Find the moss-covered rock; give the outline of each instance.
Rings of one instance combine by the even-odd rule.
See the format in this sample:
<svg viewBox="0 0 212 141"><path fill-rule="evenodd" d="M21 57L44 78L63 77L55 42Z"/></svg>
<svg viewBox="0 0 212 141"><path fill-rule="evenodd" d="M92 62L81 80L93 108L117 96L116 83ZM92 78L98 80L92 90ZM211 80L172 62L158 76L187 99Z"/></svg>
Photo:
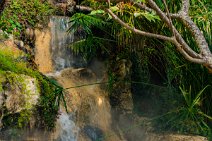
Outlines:
<svg viewBox="0 0 212 141"><path fill-rule="evenodd" d="M26 75L13 73L13 72L8 71L1 74L0 73L1 80L1 84L2 88L0 94L0 103L1 119L3 119L2 123L5 127L6 126L10 125L10 122L7 121L11 119L10 118L14 116L13 120L14 119L17 119L17 124L16 122L14 126L21 127L29 122L31 118L31 112L32 114L34 109L35 111L35 107L38 103L38 100L40 96L40 89L38 83L36 79Z"/></svg>
<svg viewBox="0 0 212 141"><path fill-rule="evenodd" d="M59 107L60 101L58 101L63 93L63 90L55 81L51 80L37 71L32 69L27 61L26 61L28 56L22 52L22 53L14 51L15 47L11 47L10 44L0 44L0 121L2 121L1 126L2 124L4 128L17 127L21 128L26 127L32 127L48 129L49 130L54 129ZM33 125L31 125L31 119L34 118ZM5 40L4 42L9 40Z"/></svg>
<svg viewBox="0 0 212 141"><path fill-rule="evenodd" d="M32 110L33 107L37 104L40 93L38 82L35 78L30 77L26 75L13 73L14 72L9 72L5 72L4 76L0 75L0 77L4 78L2 83L3 87L3 88L0 94L2 94L0 96L3 101L1 102L0 109L2 109L5 105L5 109L6 107L8 113L17 113L22 111L23 110Z"/></svg>

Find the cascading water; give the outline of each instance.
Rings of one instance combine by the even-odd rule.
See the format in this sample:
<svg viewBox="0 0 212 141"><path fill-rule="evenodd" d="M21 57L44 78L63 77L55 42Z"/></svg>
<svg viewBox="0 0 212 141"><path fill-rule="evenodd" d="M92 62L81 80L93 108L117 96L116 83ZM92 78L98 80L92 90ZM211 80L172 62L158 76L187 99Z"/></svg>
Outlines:
<svg viewBox="0 0 212 141"><path fill-rule="evenodd" d="M69 46L74 40L74 35L71 33L68 34L67 31L70 25L69 23L69 19L70 18L66 17L53 16L50 20L51 41L50 45L50 49L51 59L53 67L53 76L58 74L58 72L59 72L65 68L76 66L76 61L78 65L82 65L82 59L78 57L72 55L71 50ZM63 141L77 141L78 133L78 128L75 124L72 117L73 117L73 113L66 113L62 111L59 117L58 122L60 127L59 136L56 140Z"/></svg>
<svg viewBox="0 0 212 141"><path fill-rule="evenodd" d="M75 37L71 35L73 34L67 34L67 32L66 32L69 26L68 21L69 20L68 18L60 17L53 17L50 19L51 29L51 51L54 70L61 70L65 68L70 67L73 61L72 55L70 55L71 50L72 49L68 48L68 44L73 42L74 38Z"/></svg>
<svg viewBox="0 0 212 141"><path fill-rule="evenodd" d="M59 71L65 68L72 67L80 67L84 65L85 65L85 63L82 58L75 56L71 54L70 44L75 40L74 34L70 32L69 34L67 31L70 26L69 20L71 20L67 17L54 16L50 18L51 36L51 45L50 50L53 64L54 68L54 71Z"/></svg>
<svg viewBox="0 0 212 141"><path fill-rule="evenodd" d="M110 105L107 97L107 93L100 89L98 85L69 89L66 93L67 106L70 113L68 114L62 111L59 117L58 121L57 136L57 140L62 141L78 141L76 140L85 141L93 141L100 140L106 136L113 134L113 137L109 137L103 140L114 141L119 141L119 138L115 135L111 129L111 122ZM69 87L73 87L77 85L83 85L89 83L93 83L97 81L97 79L92 71L86 68L81 68L86 66L85 61L79 56L73 55L70 48L68 47L75 39L81 37L77 37L72 33L67 33L69 26L69 18L65 17L53 16L50 20L49 27L50 25L50 29L43 34L38 32L37 34L44 36L37 39L36 48L37 59L39 70L44 73L53 77L65 88ZM52 38L46 38L45 42L49 42L45 48L43 47L45 38L49 33ZM91 69L100 68L100 63L93 63L97 65L91 67ZM45 66L49 64L49 68ZM98 70L100 74L101 69Z"/></svg>
<svg viewBox="0 0 212 141"><path fill-rule="evenodd" d="M60 135L58 139L58 140L63 141L77 141L78 133L78 129L79 131L78 127L77 127L72 119L72 115L70 114L65 113L61 113L61 115L60 115L58 120L60 124L60 133L59 133Z"/></svg>

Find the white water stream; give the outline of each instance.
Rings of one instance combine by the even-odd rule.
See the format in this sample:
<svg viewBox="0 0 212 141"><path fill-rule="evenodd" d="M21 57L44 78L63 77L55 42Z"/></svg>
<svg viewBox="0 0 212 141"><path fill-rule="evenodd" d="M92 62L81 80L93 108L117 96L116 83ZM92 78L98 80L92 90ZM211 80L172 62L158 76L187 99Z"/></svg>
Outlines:
<svg viewBox="0 0 212 141"><path fill-rule="evenodd" d="M60 75L60 71L64 69L69 67L73 67L76 63L78 61L82 58L78 58L72 55L71 49L69 48L70 42L71 44L74 40L74 34L72 33L67 34L67 31L70 25L68 22L69 22L69 18L68 17L64 17L52 16L50 20L51 41L50 48L51 60L48 61L52 61L53 69L51 73L51 75L56 77ZM60 128L59 129L59 136L56 140L63 141L77 141L79 129L73 120L73 114L75 113L67 113L63 110L59 116L58 123Z"/></svg>
<svg viewBox="0 0 212 141"><path fill-rule="evenodd" d="M64 111L66 110L60 110L62 111L59 117L58 122L58 129L56 129L59 135L58 134L57 140L62 141L93 141L100 140L105 136L109 134L114 134L111 129L111 122L110 105L107 97L107 93L100 89L99 85L95 85L67 90L66 97L69 114ZM94 73L90 70L86 68L86 64L82 57L74 55L69 47L70 43L72 43L77 37L72 33L67 33L70 24L68 24L70 18L66 17L62 17L54 16L50 20L50 31L51 37L49 49L50 55L52 57L46 57L50 60L46 60L46 62L51 62L47 64L52 64L52 70L48 71L48 75L54 77L64 88L71 87L84 84L96 82L97 80ZM103 140L114 141L119 141L119 139L115 134L113 137L109 137ZM42 71L42 66L46 67L45 66L45 62L41 60L39 65ZM49 53L43 52L44 56ZM99 67L93 66L94 69ZM98 74L101 70L97 70ZM40 50L41 53L44 50Z"/></svg>
<svg viewBox="0 0 212 141"><path fill-rule="evenodd" d="M60 113L62 114L60 115L58 120L60 125L60 135L58 140L65 141L77 141L77 140L79 129L75 124L73 120L72 119L71 114L64 113Z"/></svg>

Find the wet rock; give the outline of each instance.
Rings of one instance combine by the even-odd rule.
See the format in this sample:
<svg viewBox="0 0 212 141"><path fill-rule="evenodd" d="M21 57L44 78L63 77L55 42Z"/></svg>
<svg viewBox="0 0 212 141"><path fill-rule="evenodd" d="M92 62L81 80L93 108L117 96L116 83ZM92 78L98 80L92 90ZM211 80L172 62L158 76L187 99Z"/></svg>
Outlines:
<svg viewBox="0 0 212 141"><path fill-rule="evenodd" d="M52 64L50 51L51 41L51 33L49 29L39 30L40 29L35 29L35 47L35 60L34 60L36 65L37 65L38 70L43 73L47 73L52 72L53 68Z"/></svg>
<svg viewBox="0 0 212 141"><path fill-rule="evenodd" d="M125 59L122 59L115 61L115 63L111 65L112 70L112 76L111 76L113 80L112 89L110 97L112 107L116 109L119 113L123 114L128 113L132 113L133 107L133 103L131 90L130 77L130 73L131 65L132 65L130 61Z"/></svg>
<svg viewBox="0 0 212 141"><path fill-rule="evenodd" d="M89 69L85 68L80 68L76 69L70 68L66 68L68 69L64 69L61 73L62 78L63 77L76 78L83 80L90 80L88 81L92 80L95 80L96 78L95 74Z"/></svg>
<svg viewBox="0 0 212 141"><path fill-rule="evenodd" d="M35 33L34 29L30 28L27 28L25 31L26 38L27 38L32 41L36 40L35 39Z"/></svg>
<svg viewBox="0 0 212 141"><path fill-rule="evenodd" d="M60 14L67 15L67 13L73 13L75 8L76 2L73 0L60 0L54 5L57 7L59 14L62 13Z"/></svg>
<svg viewBox="0 0 212 141"><path fill-rule="evenodd" d="M89 79L91 79L95 77L95 75L90 69L82 68L78 68L80 69L75 69L73 72L74 74L82 78Z"/></svg>
<svg viewBox="0 0 212 141"><path fill-rule="evenodd" d="M19 40L14 40L14 43L20 48L24 48L24 42Z"/></svg>
<svg viewBox="0 0 212 141"><path fill-rule="evenodd" d="M91 140L92 141L98 141L96 140L101 141L102 141L104 136L103 131L100 129L96 127L90 125L86 125L83 129L84 134L86 134Z"/></svg>

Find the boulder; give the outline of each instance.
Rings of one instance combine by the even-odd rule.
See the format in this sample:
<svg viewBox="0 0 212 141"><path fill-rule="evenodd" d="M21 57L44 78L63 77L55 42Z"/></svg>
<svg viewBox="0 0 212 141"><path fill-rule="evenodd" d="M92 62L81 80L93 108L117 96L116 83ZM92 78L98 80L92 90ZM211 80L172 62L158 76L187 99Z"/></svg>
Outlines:
<svg viewBox="0 0 212 141"><path fill-rule="evenodd" d="M60 13L64 15L67 15L67 13L71 13L74 12L75 6L76 6L76 2L73 0L59 0L55 5L58 9L59 14L58 12L59 15Z"/></svg>
<svg viewBox="0 0 212 141"><path fill-rule="evenodd" d="M1 84L2 88L0 92L0 110L2 114L2 119L4 115L5 114L14 114L19 113L24 110L27 111L31 111L35 108L34 107L38 102L39 97L40 93L38 82L36 79L26 75L21 74L17 74L8 71L3 75L1 75ZM3 112L7 111L7 113L6 113Z"/></svg>
<svg viewBox="0 0 212 141"><path fill-rule="evenodd" d="M87 81L85 80L90 81L94 81L96 80L96 76L95 75L92 71L92 70L85 68L79 68L75 69L71 68L67 68L63 70L62 69L61 76L64 77L65 77L73 79L79 79L79 81Z"/></svg>

